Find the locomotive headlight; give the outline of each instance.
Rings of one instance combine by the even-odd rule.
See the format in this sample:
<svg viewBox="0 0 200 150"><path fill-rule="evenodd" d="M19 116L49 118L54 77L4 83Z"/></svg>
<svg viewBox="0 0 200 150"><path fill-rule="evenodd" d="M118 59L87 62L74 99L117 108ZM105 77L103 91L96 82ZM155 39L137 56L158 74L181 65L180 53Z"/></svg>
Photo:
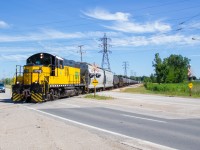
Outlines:
<svg viewBox="0 0 200 150"><path fill-rule="evenodd" d="M41 60L43 57L43 53L41 53L40 56Z"/></svg>

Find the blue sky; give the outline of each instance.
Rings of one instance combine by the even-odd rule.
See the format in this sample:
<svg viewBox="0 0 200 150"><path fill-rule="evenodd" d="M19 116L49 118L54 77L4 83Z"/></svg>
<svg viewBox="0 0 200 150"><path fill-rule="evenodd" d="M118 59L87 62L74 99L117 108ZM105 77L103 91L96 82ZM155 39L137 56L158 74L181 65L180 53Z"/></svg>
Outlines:
<svg viewBox="0 0 200 150"><path fill-rule="evenodd" d="M79 50L79 45L84 45L82 49L85 51L82 60L90 63L94 62L100 66L102 58L102 53L97 53L103 49L99 45L102 43L98 40L106 33L107 37L111 39L109 49L113 52L109 55L111 70L117 74L124 74L122 63L128 61L128 75L135 74L138 76L154 74L154 68L152 68L152 63L155 53L159 53L162 59L168 57L172 54L179 54L190 59L194 76L200 77L200 50L200 1L196 0L170 0L166 1L156 0L143 0L139 1L133 0L109 0L105 1L99 0L78 0L74 1L60 0L7 0L0 2L0 77L13 77L15 70L15 65L24 65L26 58L35 53L42 52L48 52L70 60L80 61L80 54L76 52Z"/></svg>

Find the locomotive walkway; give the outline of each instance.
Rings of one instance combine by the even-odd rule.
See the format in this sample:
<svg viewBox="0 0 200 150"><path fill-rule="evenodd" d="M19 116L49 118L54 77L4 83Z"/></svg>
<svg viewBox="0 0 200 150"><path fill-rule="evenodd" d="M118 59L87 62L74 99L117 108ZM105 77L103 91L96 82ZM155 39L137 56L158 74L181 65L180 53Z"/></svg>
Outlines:
<svg viewBox="0 0 200 150"><path fill-rule="evenodd" d="M199 99L192 99L169 97L146 95L120 93L107 91L109 92L103 92L98 94L111 96L116 98L114 100L100 101L84 99L82 96L76 97L38 104L18 104L17 106L30 113L44 117L50 118L52 122L47 122L55 125L54 120L59 124L64 123L71 128L77 128L77 133L73 129L74 136L82 137L84 141L90 140L92 139L96 145L103 143L104 147L94 148L97 149L149 149L199 149L200 145L200 103ZM58 141L55 136L54 142L61 147L63 141ZM87 141L84 146L88 146L87 148L91 149L92 145ZM79 131L86 132L84 136L78 134ZM14 107L15 105L9 102L9 107ZM70 134L70 130L64 130L63 132ZM4 95L0 95L1 100ZM3 137L1 133L1 138ZM70 137L65 137L66 139Z"/></svg>

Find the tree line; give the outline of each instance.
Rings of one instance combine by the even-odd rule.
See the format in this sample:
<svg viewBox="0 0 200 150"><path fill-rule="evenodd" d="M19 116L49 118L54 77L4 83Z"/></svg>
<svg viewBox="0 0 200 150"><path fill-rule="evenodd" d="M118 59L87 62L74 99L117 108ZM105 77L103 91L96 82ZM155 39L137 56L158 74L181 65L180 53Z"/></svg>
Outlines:
<svg viewBox="0 0 200 150"><path fill-rule="evenodd" d="M180 56L182 55L177 55L173 54L168 57L163 59L163 61L160 57L158 52L157 54L156 52L154 60L152 63L153 68L154 66L155 74L151 74L150 78L153 82L162 83L181 83L188 79L188 68L191 60L186 57ZM192 77L195 79L196 79L196 77Z"/></svg>
<svg viewBox="0 0 200 150"><path fill-rule="evenodd" d="M4 78L0 80L0 82L5 84L6 85L12 85L14 82L14 78Z"/></svg>

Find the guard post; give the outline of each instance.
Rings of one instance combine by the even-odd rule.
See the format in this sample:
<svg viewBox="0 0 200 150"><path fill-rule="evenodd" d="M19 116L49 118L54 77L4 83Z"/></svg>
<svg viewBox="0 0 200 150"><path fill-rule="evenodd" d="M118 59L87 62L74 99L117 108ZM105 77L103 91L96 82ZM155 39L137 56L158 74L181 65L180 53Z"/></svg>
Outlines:
<svg viewBox="0 0 200 150"><path fill-rule="evenodd" d="M94 98L96 95L96 85L98 84L98 80L96 80L96 77L92 82L92 83L94 86Z"/></svg>
<svg viewBox="0 0 200 150"><path fill-rule="evenodd" d="M94 78L92 82L92 83L94 86L94 98L96 95L96 85L98 84L98 80L95 78L99 78L100 76L95 72L98 72L98 66L94 63L92 66L92 70L94 74Z"/></svg>

